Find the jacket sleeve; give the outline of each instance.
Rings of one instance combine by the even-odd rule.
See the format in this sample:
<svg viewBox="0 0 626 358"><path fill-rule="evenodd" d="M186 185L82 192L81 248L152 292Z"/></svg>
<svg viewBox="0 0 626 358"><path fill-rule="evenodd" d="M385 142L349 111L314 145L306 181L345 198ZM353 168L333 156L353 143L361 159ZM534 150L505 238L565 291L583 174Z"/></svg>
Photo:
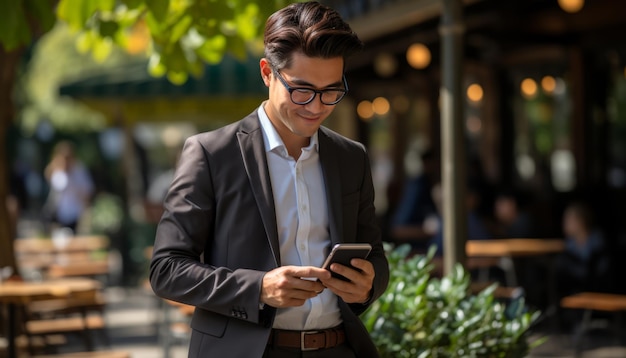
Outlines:
<svg viewBox="0 0 626 358"><path fill-rule="evenodd" d="M191 305L223 315L257 323L259 322L259 299L264 271L244 268L230 269L223 265L211 265L204 262L203 257L215 239L216 203L211 170L211 155L204 147L197 135L189 138L185 143L174 178L164 202L164 213L158 225L150 267L150 283L156 295L163 298Z"/></svg>

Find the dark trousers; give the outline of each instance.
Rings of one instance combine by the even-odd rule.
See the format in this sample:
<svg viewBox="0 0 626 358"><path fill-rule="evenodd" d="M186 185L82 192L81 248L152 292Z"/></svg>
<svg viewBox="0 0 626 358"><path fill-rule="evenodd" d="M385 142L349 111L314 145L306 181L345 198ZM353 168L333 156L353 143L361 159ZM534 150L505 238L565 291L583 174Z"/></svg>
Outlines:
<svg viewBox="0 0 626 358"><path fill-rule="evenodd" d="M298 349L286 348L275 348L271 346L267 347L262 358L356 358L355 354L349 345L345 344L342 344L332 348L309 351L302 351Z"/></svg>

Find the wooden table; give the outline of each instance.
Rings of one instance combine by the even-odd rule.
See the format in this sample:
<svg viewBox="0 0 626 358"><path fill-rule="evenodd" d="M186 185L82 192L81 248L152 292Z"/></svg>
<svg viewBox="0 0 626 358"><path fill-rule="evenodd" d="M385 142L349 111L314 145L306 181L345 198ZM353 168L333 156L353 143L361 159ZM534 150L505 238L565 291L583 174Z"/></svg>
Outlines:
<svg viewBox="0 0 626 358"><path fill-rule="evenodd" d="M516 238L514 239L473 240L467 241L466 246L466 252L468 257L511 257L534 256L558 253L563 251L565 244L563 239L545 239L523 238Z"/></svg>
<svg viewBox="0 0 626 358"><path fill-rule="evenodd" d="M533 288L533 292L538 294L536 297L540 300L546 299L546 303L549 307L556 305L557 295L554 286L555 279L554 264L553 257L565 250L565 240L557 238L512 238L508 239L476 240L466 241L466 253L469 260L498 258L498 262L497 266L501 268L505 275L506 286L515 287L519 287L517 272L522 259L534 259L548 260L546 264L548 271L544 281L545 287L542 287L543 292L537 291L538 286ZM532 287L523 287L529 290ZM530 291L526 292L530 295Z"/></svg>
<svg viewBox="0 0 626 358"><path fill-rule="evenodd" d="M65 238L61 244L50 238L19 238L14 241L14 250L21 270L25 272L24 277L32 279L40 277L56 278L74 276L95 276L104 275L109 272L108 254L109 244L109 237L98 235L89 235L85 236L73 236Z"/></svg>
<svg viewBox="0 0 626 358"><path fill-rule="evenodd" d="M17 333L16 311L29 303L34 301L55 298L69 298L73 295L101 288L101 283L95 280L83 278L72 279L48 280L39 282L21 281L7 281L0 283L0 304L7 307L7 322L8 358L15 358L17 354L15 341Z"/></svg>

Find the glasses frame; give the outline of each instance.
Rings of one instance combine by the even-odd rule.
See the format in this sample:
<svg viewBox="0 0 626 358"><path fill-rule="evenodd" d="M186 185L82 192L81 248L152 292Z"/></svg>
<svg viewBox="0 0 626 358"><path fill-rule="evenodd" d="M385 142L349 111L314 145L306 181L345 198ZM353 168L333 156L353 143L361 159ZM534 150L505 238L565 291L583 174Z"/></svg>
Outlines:
<svg viewBox="0 0 626 358"><path fill-rule="evenodd" d="M341 101L345 96L348 92L348 86L347 81L344 74L342 78L344 88L329 88L321 90L316 89L308 87L293 87L289 85L279 72L278 70L272 69L274 73L289 93L290 95L290 99L294 104L299 105L305 105L311 103L317 96L319 93L320 102L325 105L335 105ZM293 98L293 92L299 90L313 91L313 96L309 100L302 102L295 101ZM338 100L328 103L323 100L323 94L328 91L342 92L343 93Z"/></svg>

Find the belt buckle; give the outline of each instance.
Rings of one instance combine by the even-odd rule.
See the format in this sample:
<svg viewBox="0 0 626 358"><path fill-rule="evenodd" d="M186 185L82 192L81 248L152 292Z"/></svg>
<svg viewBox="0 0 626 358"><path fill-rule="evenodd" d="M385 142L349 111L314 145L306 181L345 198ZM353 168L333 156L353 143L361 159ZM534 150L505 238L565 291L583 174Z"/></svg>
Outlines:
<svg viewBox="0 0 626 358"><path fill-rule="evenodd" d="M303 331L301 332L300 333L300 342L301 348L300 346L301 351L310 351L317 350L320 348L306 348L305 345L305 339L306 335L319 333L319 331Z"/></svg>

